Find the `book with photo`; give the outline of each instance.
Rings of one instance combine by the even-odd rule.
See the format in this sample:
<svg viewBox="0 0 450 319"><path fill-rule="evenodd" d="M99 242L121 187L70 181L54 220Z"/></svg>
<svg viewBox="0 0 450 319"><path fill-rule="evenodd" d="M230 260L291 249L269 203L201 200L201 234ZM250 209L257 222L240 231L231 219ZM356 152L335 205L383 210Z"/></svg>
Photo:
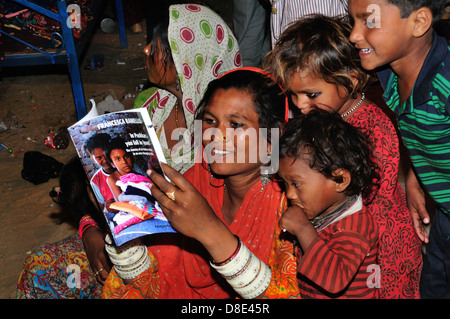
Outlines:
<svg viewBox="0 0 450 319"><path fill-rule="evenodd" d="M150 168L164 176L160 162L166 162L160 145L147 110L143 108L127 110L98 115L95 103L92 99L92 109L83 119L71 126L68 130L91 185L94 194L101 208L115 244L119 246L126 242L135 238L155 233L176 232L165 217L158 203L152 195L150 189L151 181L146 173Z"/></svg>

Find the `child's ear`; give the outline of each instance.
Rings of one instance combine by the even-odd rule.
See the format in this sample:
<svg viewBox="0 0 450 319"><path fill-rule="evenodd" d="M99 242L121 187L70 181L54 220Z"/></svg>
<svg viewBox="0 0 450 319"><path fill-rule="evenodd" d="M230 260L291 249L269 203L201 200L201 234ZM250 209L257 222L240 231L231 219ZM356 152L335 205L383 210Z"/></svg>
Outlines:
<svg viewBox="0 0 450 319"><path fill-rule="evenodd" d="M412 12L410 18L412 19L413 25L412 35L417 38L422 36L431 28L433 21L433 14L429 7L422 7Z"/></svg>
<svg viewBox="0 0 450 319"><path fill-rule="evenodd" d="M347 188L349 185L351 181L351 175L349 171L345 169L338 169L333 172L333 176L338 177L339 175L341 181L340 182L336 182L336 192L344 192Z"/></svg>

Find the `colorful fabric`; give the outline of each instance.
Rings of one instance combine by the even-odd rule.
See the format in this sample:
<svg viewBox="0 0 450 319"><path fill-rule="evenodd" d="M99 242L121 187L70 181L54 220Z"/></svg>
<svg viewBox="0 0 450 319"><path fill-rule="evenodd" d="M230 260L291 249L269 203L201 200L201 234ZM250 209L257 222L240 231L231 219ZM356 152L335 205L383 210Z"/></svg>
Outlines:
<svg viewBox="0 0 450 319"><path fill-rule="evenodd" d="M159 266L158 262L153 254L149 251L149 255L151 259L151 264L150 268L142 273L129 284L125 286L122 280L117 274L113 267L109 274L108 278L103 289L102 296L103 299L159 299L160 291L160 287Z"/></svg>
<svg viewBox="0 0 450 319"><path fill-rule="evenodd" d="M151 180L146 176L133 173L129 173L121 176L116 185L120 187L122 193L118 197L118 201L110 205L110 208L119 210L110 220L117 224L113 229L115 236L128 227L134 225L152 217L166 221L167 219L153 197L150 190ZM106 216L110 215L108 212Z"/></svg>
<svg viewBox="0 0 450 319"><path fill-rule="evenodd" d="M397 114L398 126L404 143L408 151L416 173L422 183L441 210L445 213L450 213L450 159L449 155L450 143L450 92L450 51L446 39L434 33L432 45L413 87L411 96L401 105L398 89L398 82L396 74L389 67L377 74L385 90L384 97L389 108Z"/></svg>
<svg viewBox="0 0 450 319"><path fill-rule="evenodd" d="M43 245L38 251L31 255L25 260L23 269L18 280L17 291L17 299L60 299L101 298L102 287L97 281L91 271L87 257L84 251L81 239L76 234L56 243Z"/></svg>
<svg viewBox="0 0 450 319"><path fill-rule="evenodd" d="M192 141L194 129L194 113L209 83L226 71L239 67L242 63L237 41L232 32L219 15L208 8L203 6L189 4L191 5L174 5L170 7L170 18L168 36L174 62L180 82L180 87L183 93L183 100L182 104L188 130L184 133L185 141ZM193 146L188 147L186 152L183 147L179 147L173 153L168 147L167 140L171 138L164 135L164 123L169 116L176 102L176 97L167 91L160 89L151 88L141 93L136 100L134 107L144 107L148 109L151 118L168 164L182 174L192 167L194 162L194 155Z"/></svg>
<svg viewBox="0 0 450 319"><path fill-rule="evenodd" d="M312 298L316 299L323 298L343 299L348 298L355 299L359 298L364 299L377 298L378 292L376 285L376 269L378 246L378 234L377 225L373 217L368 213L363 205L362 209L337 221L320 231L318 236L304 252L298 264L299 284L302 298Z"/></svg>
<svg viewBox="0 0 450 319"><path fill-rule="evenodd" d="M380 298L386 299L395 298L419 298L419 284L422 262L421 242L414 232L412 218L407 206L406 197L399 181L399 170L400 156L398 136L392 123L384 112L374 104L358 108L347 121L354 126L358 127L368 136L376 163L380 169L380 186L372 202L367 207L368 211L377 221L380 239L380 244L378 263L381 269L381 285Z"/></svg>
<svg viewBox="0 0 450 319"><path fill-rule="evenodd" d="M104 205L106 201L110 200L114 198L113 194L107 183L107 179L109 175L104 172L101 168L92 176L90 183L97 199L100 203Z"/></svg>
<svg viewBox="0 0 450 319"><path fill-rule="evenodd" d="M300 299L300 291L297 282L297 265L296 258L294 254L294 245L292 240L292 236L286 233L282 235L280 227L276 227L273 243L268 265L270 266L272 272L272 276L270 284L262 298L265 299ZM286 195L283 193L278 209L278 218L280 218L287 208L288 206Z"/></svg>
<svg viewBox="0 0 450 319"><path fill-rule="evenodd" d="M159 272L151 274L147 271L142 274L129 285L124 285L113 269L105 284L103 296L111 298L124 298L128 296L147 298L156 298L171 299L186 298L190 299L201 298L237 298L236 294L221 276L212 269L209 264L209 256L204 248L197 242L180 234L159 234L151 238L153 243L148 249L157 260ZM237 213L233 222L229 225L225 222L221 211L224 193L223 180L211 179L211 174L201 164L197 164L184 175L202 194L206 198L216 214L229 228L235 235L239 236L243 243L260 259L265 263L269 264L269 257L275 258L273 253L274 237L279 234L278 223L278 210L281 197L281 192L276 182L273 181L263 187L260 180L250 189ZM278 258L279 263L285 269L293 270L296 261L292 258ZM296 281L292 278L291 283ZM263 201L265 205L260 205ZM287 248L287 243L283 242ZM159 275L159 279L154 277Z"/></svg>

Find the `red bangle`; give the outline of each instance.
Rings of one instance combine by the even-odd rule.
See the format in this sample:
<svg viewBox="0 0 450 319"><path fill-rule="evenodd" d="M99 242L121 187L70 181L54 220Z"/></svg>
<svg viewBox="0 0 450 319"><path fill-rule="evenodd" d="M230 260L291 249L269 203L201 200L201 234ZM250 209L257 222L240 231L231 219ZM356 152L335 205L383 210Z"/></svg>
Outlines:
<svg viewBox="0 0 450 319"><path fill-rule="evenodd" d="M84 231L90 227L97 227L98 229L98 225L93 218L92 218L88 215L86 215L82 217L79 224L79 231L78 229L79 238L81 239L83 235Z"/></svg>
<svg viewBox="0 0 450 319"><path fill-rule="evenodd" d="M238 240L238 244L235 250L231 256L225 260L221 262L215 262L214 260L210 260L212 261L210 262L216 266L222 266L226 264L232 260L238 253L240 251L241 245L241 241L239 237L235 235L234 235L237 239Z"/></svg>

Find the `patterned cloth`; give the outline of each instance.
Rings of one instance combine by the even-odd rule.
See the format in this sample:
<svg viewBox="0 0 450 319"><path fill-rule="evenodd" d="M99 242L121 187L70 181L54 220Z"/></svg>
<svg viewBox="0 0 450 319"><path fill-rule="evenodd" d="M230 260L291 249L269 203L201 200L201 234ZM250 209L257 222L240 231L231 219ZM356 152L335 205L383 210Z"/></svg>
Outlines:
<svg viewBox="0 0 450 319"><path fill-rule="evenodd" d="M281 233L280 227L276 227L273 243L268 265L270 266L272 272L272 276L270 284L262 298L265 299L300 299L300 291L297 282L297 264L296 257L294 254L294 245L292 240L292 236L286 233ZM284 192L283 194L278 207L278 219L280 219L282 215L288 207L287 198Z"/></svg>
<svg viewBox="0 0 450 319"><path fill-rule="evenodd" d="M201 164L197 164L184 175L202 194L207 200L220 219L225 222L233 233L240 237L243 243L260 259L267 264L271 261L276 264L273 282L266 297L298 297L298 290L295 277L296 269L292 243L277 239L280 233L278 225L278 219L282 212L280 209L281 193L276 182L272 181L263 188L261 182L257 182L248 192L235 217L234 221L229 225L223 220L221 209L223 201L224 187L213 186L209 183L223 183L223 181L211 180L211 174ZM209 265L209 256L204 248L198 242L181 235L175 236L160 234L161 244L155 243L148 247L154 262L153 267L140 275L130 285L124 285L113 269L104 285L103 298L161 298L165 299L182 298L192 299L197 298L237 298L236 294L220 275L216 273ZM275 244L281 254L277 254L274 249ZM264 205L259 204L264 201Z"/></svg>
<svg viewBox="0 0 450 319"><path fill-rule="evenodd" d="M347 121L354 126L358 127L369 136L369 140L373 148L374 157L380 170L380 188L377 192L374 199L368 206L368 212L374 217L378 224L380 243L378 262L381 269L381 289L380 298L386 299L395 298L419 298L419 284L422 262L421 243L414 231L412 218L407 206L405 194L398 179L400 158L399 141L394 127L389 119L382 110L375 105L367 105L358 109Z"/></svg>
<svg viewBox="0 0 450 319"><path fill-rule="evenodd" d="M187 125L187 130L184 134L186 141L192 141L194 129L194 113L209 83L226 71L242 66L238 43L228 26L217 13L204 6L190 4L188 5L174 5L170 7L170 18L168 36L174 62L180 82L180 87L183 93L183 109ZM176 102L176 97L167 91L160 89L151 88L141 93L135 101L135 107L144 107L148 109L168 164L182 174L192 167L195 155L192 146L186 151L181 147L177 149L177 153L173 153L168 149L167 138L164 133L164 123L169 116Z"/></svg>
<svg viewBox="0 0 450 319"><path fill-rule="evenodd" d="M20 275L17 287L17 299L60 299L101 298L102 287L97 281L91 271L87 257L84 251L82 242L77 235L73 235L54 244L47 244L41 247L38 251L31 255L25 260L24 267Z"/></svg>

